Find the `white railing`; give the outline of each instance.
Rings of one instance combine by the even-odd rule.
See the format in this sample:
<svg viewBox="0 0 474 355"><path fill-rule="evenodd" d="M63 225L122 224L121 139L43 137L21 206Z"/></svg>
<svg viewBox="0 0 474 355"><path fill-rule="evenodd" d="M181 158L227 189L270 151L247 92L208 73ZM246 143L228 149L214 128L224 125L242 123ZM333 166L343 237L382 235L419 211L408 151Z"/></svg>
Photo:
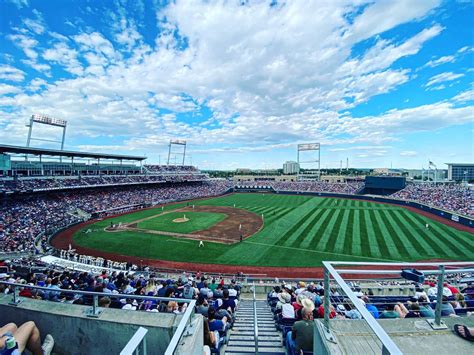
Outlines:
<svg viewBox="0 0 474 355"><path fill-rule="evenodd" d="M350 300L367 324L370 329L382 345L381 354L402 354L400 349L373 316L360 301L357 296L341 275L342 274L392 275L397 275L401 277L402 268L420 268L424 275L438 275L438 285L437 300L434 319L427 319L427 322L435 329L445 329L446 327L441 320L441 313L444 278L445 274L454 273L459 273L474 272L474 261L462 262L448 262L441 265L438 263L397 263L357 262L333 262L323 261L324 271L324 329L326 338L335 343L335 339L331 332L330 321L330 285L331 277ZM335 266L341 265L360 266L373 266L373 269L350 268L340 269L336 270Z"/></svg>

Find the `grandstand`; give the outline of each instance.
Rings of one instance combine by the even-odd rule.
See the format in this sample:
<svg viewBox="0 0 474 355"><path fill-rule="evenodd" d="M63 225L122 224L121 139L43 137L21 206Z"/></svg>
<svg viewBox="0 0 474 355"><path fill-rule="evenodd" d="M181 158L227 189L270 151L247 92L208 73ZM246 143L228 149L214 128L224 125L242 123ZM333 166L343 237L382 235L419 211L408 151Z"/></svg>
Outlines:
<svg viewBox="0 0 474 355"><path fill-rule="evenodd" d="M4 174L0 179L1 202L0 207L0 307L3 321L21 323L32 319L42 334L51 333L55 340L54 353L117 353L176 354L201 353L206 344L214 354L283 354L303 345L296 335L301 321L311 325L312 331L303 348L305 354L346 353L409 353L417 345L420 353L429 352L425 342L446 352L468 352L470 344L452 332L454 323L473 327L474 295L472 289L474 265L472 261L473 195L468 186L455 184L394 184L384 178L369 186L359 179L294 181L274 176L235 180L211 179L193 166L143 165L145 157L4 146L0 147ZM126 221L135 222L137 213L153 229L157 213L180 213L183 208L189 216L203 206L221 205L262 215L262 233L253 235L244 225L241 235L245 238L231 247L206 240L203 249L194 250L186 240L155 235L155 241L170 259L148 263L149 259L133 252L156 249L150 242L128 244L123 239ZM387 248L385 257L418 255L422 251L407 248L412 243L431 247L433 256L461 258L460 262L426 263L393 263L373 264L362 258L364 254L371 262ZM268 244L262 244L258 238L274 238L275 247L285 251L291 267L273 268L246 265L248 258L266 249L263 256L279 259ZM333 227L317 243L305 238L316 233L325 220ZM98 237L112 242L99 251L80 244ZM402 278L402 269L409 268L423 272L424 280L417 280ZM74 228L81 237L58 244L54 238ZM223 260L220 255L239 261L234 269L210 263ZM321 258L330 255L343 255L345 262L326 262ZM377 247L355 242L358 238L381 244ZM327 253L307 249L326 244ZM311 267L295 267L307 264L310 256L318 261ZM118 243L118 253L112 254L105 250ZM100 237L109 224L112 228L106 238ZM410 217L407 206L421 215ZM206 218L196 228L202 234ZM376 239L372 227L383 233ZM245 248L246 252L235 256L239 248ZM376 315L386 314L388 319L378 319ZM378 225L369 223L372 215ZM395 243L407 239L405 245ZM427 220L433 227L424 227ZM350 254L330 254L336 251Z"/></svg>

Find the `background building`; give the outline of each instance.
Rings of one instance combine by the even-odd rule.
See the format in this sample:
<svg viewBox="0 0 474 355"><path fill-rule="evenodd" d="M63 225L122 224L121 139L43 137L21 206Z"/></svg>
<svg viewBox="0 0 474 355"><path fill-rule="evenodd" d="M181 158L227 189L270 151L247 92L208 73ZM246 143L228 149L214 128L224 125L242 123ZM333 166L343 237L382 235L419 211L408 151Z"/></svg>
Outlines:
<svg viewBox="0 0 474 355"><path fill-rule="evenodd" d="M461 181L471 182L474 181L474 164L468 163L446 163L448 166L448 180Z"/></svg>
<svg viewBox="0 0 474 355"><path fill-rule="evenodd" d="M294 161L286 161L283 165L283 173L286 174L298 174L300 169L300 167L298 163Z"/></svg>

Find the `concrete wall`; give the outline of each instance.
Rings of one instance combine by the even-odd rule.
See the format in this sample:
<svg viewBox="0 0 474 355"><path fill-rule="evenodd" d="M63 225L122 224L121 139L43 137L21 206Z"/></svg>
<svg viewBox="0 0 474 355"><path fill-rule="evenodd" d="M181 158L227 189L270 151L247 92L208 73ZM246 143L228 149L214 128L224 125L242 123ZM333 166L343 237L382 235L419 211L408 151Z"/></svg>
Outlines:
<svg viewBox="0 0 474 355"><path fill-rule="evenodd" d="M13 322L19 325L26 321L33 320L41 331L42 340L48 332L55 338L54 354L119 354L122 349L141 325L148 329L147 340L148 354L163 354L166 349L177 326L182 316L173 314L141 312L116 309L105 309L100 318L90 318L85 315L86 306L75 305L22 298L22 302L17 306L8 305L11 300L11 295L0 295L0 325ZM202 343L200 349L202 353Z"/></svg>

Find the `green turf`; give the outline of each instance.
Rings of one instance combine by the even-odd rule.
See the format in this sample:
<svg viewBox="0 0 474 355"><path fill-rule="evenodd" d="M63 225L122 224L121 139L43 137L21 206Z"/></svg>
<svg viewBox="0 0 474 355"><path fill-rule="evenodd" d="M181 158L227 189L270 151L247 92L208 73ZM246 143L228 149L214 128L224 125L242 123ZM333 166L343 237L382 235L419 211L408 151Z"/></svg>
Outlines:
<svg viewBox="0 0 474 355"><path fill-rule="evenodd" d="M154 218L145 220L138 223L138 228L180 233L189 233L210 228L210 227L226 218L226 215L222 213L198 212L184 212L171 212L159 215ZM175 219L185 217L189 219L189 221L181 223L172 222Z"/></svg>
<svg viewBox="0 0 474 355"><path fill-rule="evenodd" d="M88 234L77 232L75 236L75 242L83 246L106 251L140 257L180 261L242 265L275 266L320 266L322 260L373 261L410 261L431 259L474 260L474 234L460 231L400 207L355 200L346 200L298 195L260 194L234 194L207 200L198 200L192 203L199 205L236 206L264 216L264 228L252 237L240 243L229 245L207 242L204 248L198 248L198 242L166 236L127 231L110 233L103 231L104 227L110 224L110 220L100 221L86 228L92 228L93 232ZM114 218L114 223L129 222L157 214L161 212L161 208L148 210ZM176 209L184 204L166 206L165 210ZM429 229L424 228L426 223L430 225ZM177 212L181 218L183 212ZM153 219L146 222L154 223Z"/></svg>

